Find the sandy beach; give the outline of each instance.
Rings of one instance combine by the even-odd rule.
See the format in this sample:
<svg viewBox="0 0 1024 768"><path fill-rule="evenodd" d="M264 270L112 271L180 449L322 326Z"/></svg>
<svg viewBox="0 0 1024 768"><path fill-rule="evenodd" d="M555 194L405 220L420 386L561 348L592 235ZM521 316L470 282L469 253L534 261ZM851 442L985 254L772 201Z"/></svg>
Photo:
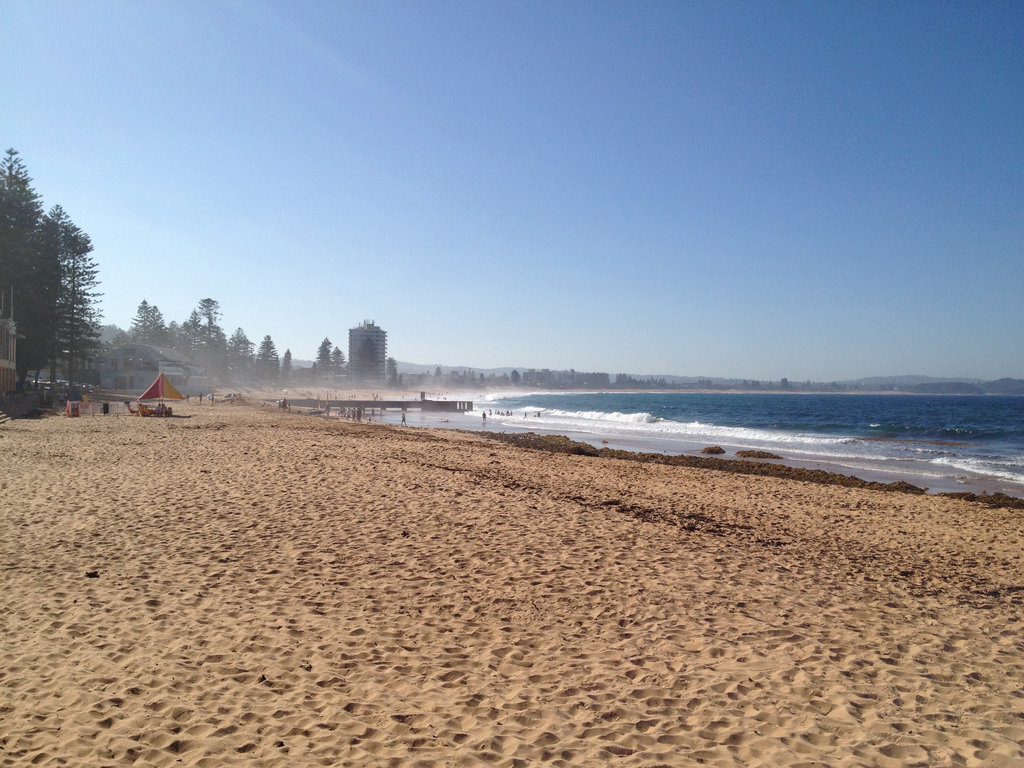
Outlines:
<svg viewBox="0 0 1024 768"><path fill-rule="evenodd" d="M0 627L0 766L80 766L691 766L1022 766L1024 754L1024 514L963 501L528 450L469 433L328 420L260 405L181 405L169 419L108 416L14 420L0 426Z"/></svg>

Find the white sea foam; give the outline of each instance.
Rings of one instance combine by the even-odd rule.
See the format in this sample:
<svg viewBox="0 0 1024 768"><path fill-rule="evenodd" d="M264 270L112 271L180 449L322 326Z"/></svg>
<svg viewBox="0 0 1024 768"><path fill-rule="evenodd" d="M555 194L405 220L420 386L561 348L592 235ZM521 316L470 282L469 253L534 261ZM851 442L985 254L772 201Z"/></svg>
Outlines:
<svg viewBox="0 0 1024 768"><path fill-rule="evenodd" d="M957 471L973 475L980 475L998 478L1016 483L1024 484L1024 460L1015 464L1005 461L965 456L957 456L941 457L931 460L935 464L945 466Z"/></svg>
<svg viewBox="0 0 1024 768"><path fill-rule="evenodd" d="M550 409L541 411L543 418L559 420L594 422L611 422L615 424L650 424L660 420L648 413L643 412L635 413L588 411L579 411L573 412Z"/></svg>
<svg viewBox="0 0 1024 768"><path fill-rule="evenodd" d="M518 391L516 392L489 392L485 394L476 393L460 394L457 399L475 400L480 403L492 403L497 402L511 398L518 398L544 395L550 393L538 391L532 392L526 392ZM456 399L455 395L448 395L449 399Z"/></svg>
<svg viewBox="0 0 1024 768"><path fill-rule="evenodd" d="M669 438L693 441L717 441L742 447L759 446L804 446L818 450L828 446L838 446L853 442L848 438L772 431L743 427L732 427L696 422L679 422L660 418L646 412L565 411L556 409L532 408L518 408L508 423L516 426L523 424L519 419L527 419L530 424L547 429L561 428L587 433L603 433L629 435L634 437Z"/></svg>

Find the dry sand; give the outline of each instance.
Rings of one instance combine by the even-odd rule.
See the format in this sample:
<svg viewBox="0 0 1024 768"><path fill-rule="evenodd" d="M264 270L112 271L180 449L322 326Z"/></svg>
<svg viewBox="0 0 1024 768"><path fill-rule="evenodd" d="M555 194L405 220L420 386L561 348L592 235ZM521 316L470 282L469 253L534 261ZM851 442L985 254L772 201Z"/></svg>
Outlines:
<svg viewBox="0 0 1024 768"><path fill-rule="evenodd" d="M14 421L0 427L0 542L1 552L0 765L305 766L881 765L1024 766L1024 516L964 502L522 450L470 434L342 423L250 406L175 409L190 418L147 419L119 416Z"/></svg>

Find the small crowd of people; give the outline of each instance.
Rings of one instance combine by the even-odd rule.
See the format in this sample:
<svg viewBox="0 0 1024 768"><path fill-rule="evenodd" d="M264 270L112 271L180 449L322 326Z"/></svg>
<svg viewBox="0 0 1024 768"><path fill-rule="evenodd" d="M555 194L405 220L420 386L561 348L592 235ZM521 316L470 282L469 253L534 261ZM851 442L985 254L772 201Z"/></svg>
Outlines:
<svg viewBox="0 0 1024 768"><path fill-rule="evenodd" d="M160 403L154 406L138 403L138 411L139 415L144 416L171 417L173 413L171 406ZM129 404L129 412L131 408Z"/></svg>
<svg viewBox="0 0 1024 768"><path fill-rule="evenodd" d="M362 422L364 415L364 409L361 407L351 407L349 408L337 408L339 418L344 418L351 421ZM367 421L372 422L376 413L375 409L370 409L367 415ZM328 406L327 415L330 415L331 408Z"/></svg>
<svg viewBox="0 0 1024 768"><path fill-rule="evenodd" d="M485 420L489 414L491 416L497 415L501 417L513 417L514 413L510 410L506 411L499 411L495 412L493 409L489 409L481 413ZM538 410L535 415L536 418L540 418L542 413ZM530 414L524 412L523 418L529 418Z"/></svg>

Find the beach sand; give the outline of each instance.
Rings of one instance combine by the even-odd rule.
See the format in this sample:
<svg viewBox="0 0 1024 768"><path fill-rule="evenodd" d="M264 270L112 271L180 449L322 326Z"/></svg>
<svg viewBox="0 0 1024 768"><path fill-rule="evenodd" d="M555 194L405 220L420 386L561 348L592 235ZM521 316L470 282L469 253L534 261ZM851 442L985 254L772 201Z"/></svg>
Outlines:
<svg viewBox="0 0 1024 768"><path fill-rule="evenodd" d="M467 433L331 421L254 406L175 407L185 418L149 419L121 416L16 420L0 426L0 624L0 765L145 766L656 766L661 765L1024 766L1024 515L960 501L525 450Z"/></svg>

